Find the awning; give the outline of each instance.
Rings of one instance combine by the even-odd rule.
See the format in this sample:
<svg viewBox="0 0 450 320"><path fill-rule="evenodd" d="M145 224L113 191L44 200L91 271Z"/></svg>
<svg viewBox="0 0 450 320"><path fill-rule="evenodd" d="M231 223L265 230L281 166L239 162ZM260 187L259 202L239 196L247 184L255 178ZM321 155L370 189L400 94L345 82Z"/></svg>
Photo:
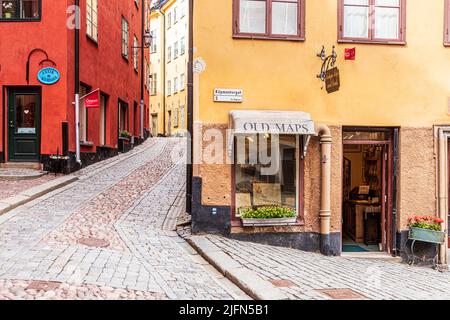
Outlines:
<svg viewBox="0 0 450 320"><path fill-rule="evenodd" d="M276 111L254 110L236 110L230 112L230 127L232 135L239 135L243 134L247 135L256 134L275 134L298 135L302 135L304 140L303 147L303 156L305 156L311 136L316 135L314 123L309 113L298 111Z"/></svg>

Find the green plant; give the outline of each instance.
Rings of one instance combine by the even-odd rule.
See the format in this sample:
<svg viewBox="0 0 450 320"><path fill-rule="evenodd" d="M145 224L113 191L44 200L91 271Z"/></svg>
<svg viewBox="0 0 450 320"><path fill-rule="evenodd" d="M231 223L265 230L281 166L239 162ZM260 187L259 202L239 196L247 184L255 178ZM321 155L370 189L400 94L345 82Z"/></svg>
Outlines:
<svg viewBox="0 0 450 320"><path fill-rule="evenodd" d="M264 219L285 218L291 218L296 217L297 214L296 211L290 208L287 208L275 206L264 206L266 207L261 207L254 209L252 208L244 209L241 214L241 217L245 219Z"/></svg>
<svg viewBox="0 0 450 320"><path fill-rule="evenodd" d="M127 131L126 130L122 130L121 132L120 130L120 137L127 138L131 138L131 134Z"/></svg>
<svg viewBox="0 0 450 320"><path fill-rule="evenodd" d="M444 221L441 219L431 216L415 216L410 218L409 219L409 226L415 228L419 228L429 230L437 231L441 231L442 230L441 225Z"/></svg>

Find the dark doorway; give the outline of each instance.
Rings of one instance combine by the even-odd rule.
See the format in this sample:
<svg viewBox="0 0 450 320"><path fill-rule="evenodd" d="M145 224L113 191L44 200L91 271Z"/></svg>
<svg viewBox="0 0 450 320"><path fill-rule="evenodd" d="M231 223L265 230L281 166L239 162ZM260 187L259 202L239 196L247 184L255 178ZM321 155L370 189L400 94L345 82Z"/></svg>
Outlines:
<svg viewBox="0 0 450 320"><path fill-rule="evenodd" d="M41 114L41 94L39 88L13 88L8 91L8 160L12 162L38 162L40 157L40 136Z"/></svg>

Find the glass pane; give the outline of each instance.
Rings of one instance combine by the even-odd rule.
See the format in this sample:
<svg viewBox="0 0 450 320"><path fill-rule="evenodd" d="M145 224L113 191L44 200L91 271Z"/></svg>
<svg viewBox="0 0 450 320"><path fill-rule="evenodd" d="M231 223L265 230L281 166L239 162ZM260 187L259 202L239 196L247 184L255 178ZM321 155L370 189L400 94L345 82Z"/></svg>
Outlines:
<svg viewBox="0 0 450 320"><path fill-rule="evenodd" d="M344 3L346 5L359 5L368 6L369 4L369 0L345 0Z"/></svg>
<svg viewBox="0 0 450 320"><path fill-rule="evenodd" d="M244 0L240 0L240 32L245 33L266 33L266 1Z"/></svg>
<svg viewBox="0 0 450 320"><path fill-rule="evenodd" d="M36 109L36 94L28 95L25 94L21 95L16 95L15 104L15 109L16 113L15 120L16 121L15 125L16 133L21 134L36 134L36 117L35 113Z"/></svg>
<svg viewBox="0 0 450 320"><path fill-rule="evenodd" d="M39 0L22 0L21 3L22 6L21 11L21 18L38 18L39 16Z"/></svg>
<svg viewBox="0 0 450 320"><path fill-rule="evenodd" d="M16 1L2 0L0 0L1 4L0 9L0 15L2 19L11 19L16 18L17 7L16 6Z"/></svg>
<svg viewBox="0 0 450 320"><path fill-rule="evenodd" d="M375 5L378 6L384 6L395 7L399 7L400 5L400 0L376 0Z"/></svg>
<svg viewBox="0 0 450 320"><path fill-rule="evenodd" d="M298 34L297 20L298 21L298 3L294 3L272 2L272 34L294 35Z"/></svg>
<svg viewBox="0 0 450 320"><path fill-rule="evenodd" d="M385 8L375 7L375 37L381 39L399 39L399 26L400 10L397 8Z"/></svg>
<svg viewBox="0 0 450 320"><path fill-rule="evenodd" d="M236 193L236 214L239 215L240 210L248 208L256 208L268 206L273 206L293 209L296 210L297 206L297 175L296 136L278 135L265 135L240 136L236 138L236 183L235 187Z"/></svg>
<svg viewBox="0 0 450 320"><path fill-rule="evenodd" d="M364 7L344 6L344 37L355 38L368 38L368 23L369 7Z"/></svg>
<svg viewBox="0 0 450 320"><path fill-rule="evenodd" d="M343 140L350 141L354 140L355 141L366 140L370 140L385 141L388 139L386 133L384 132L361 132L351 131L347 131L343 133Z"/></svg>

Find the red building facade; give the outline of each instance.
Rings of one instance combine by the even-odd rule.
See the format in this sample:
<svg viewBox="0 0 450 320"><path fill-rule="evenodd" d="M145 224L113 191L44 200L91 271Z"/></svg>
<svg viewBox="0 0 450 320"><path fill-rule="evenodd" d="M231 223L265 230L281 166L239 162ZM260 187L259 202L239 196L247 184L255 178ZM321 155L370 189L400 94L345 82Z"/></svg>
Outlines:
<svg viewBox="0 0 450 320"><path fill-rule="evenodd" d="M118 136L131 134L131 143L139 143L147 136L149 127L147 112L148 92L147 80L148 60L148 50L142 48L142 13L144 2L140 0L119 1L73 0L64 1L26 0L0 1L0 84L1 88L0 103L2 110L0 114L0 162L38 162L48 166L52 155L67 153L70 158L68 165L70 171L80 166L75 163L76 154L75 87L78 78L80 97L98 88L101 94L100 108L86 109L82 98L80 102L80 140L81 162L83 166L116 154L120 145ZM75 5L78 1L80 15L78 33L79 44L78 60L75 42L76 32ZM46 78L44 68L51 68L50 78ZM75 77L78 68L79 77Z"/></svg>

